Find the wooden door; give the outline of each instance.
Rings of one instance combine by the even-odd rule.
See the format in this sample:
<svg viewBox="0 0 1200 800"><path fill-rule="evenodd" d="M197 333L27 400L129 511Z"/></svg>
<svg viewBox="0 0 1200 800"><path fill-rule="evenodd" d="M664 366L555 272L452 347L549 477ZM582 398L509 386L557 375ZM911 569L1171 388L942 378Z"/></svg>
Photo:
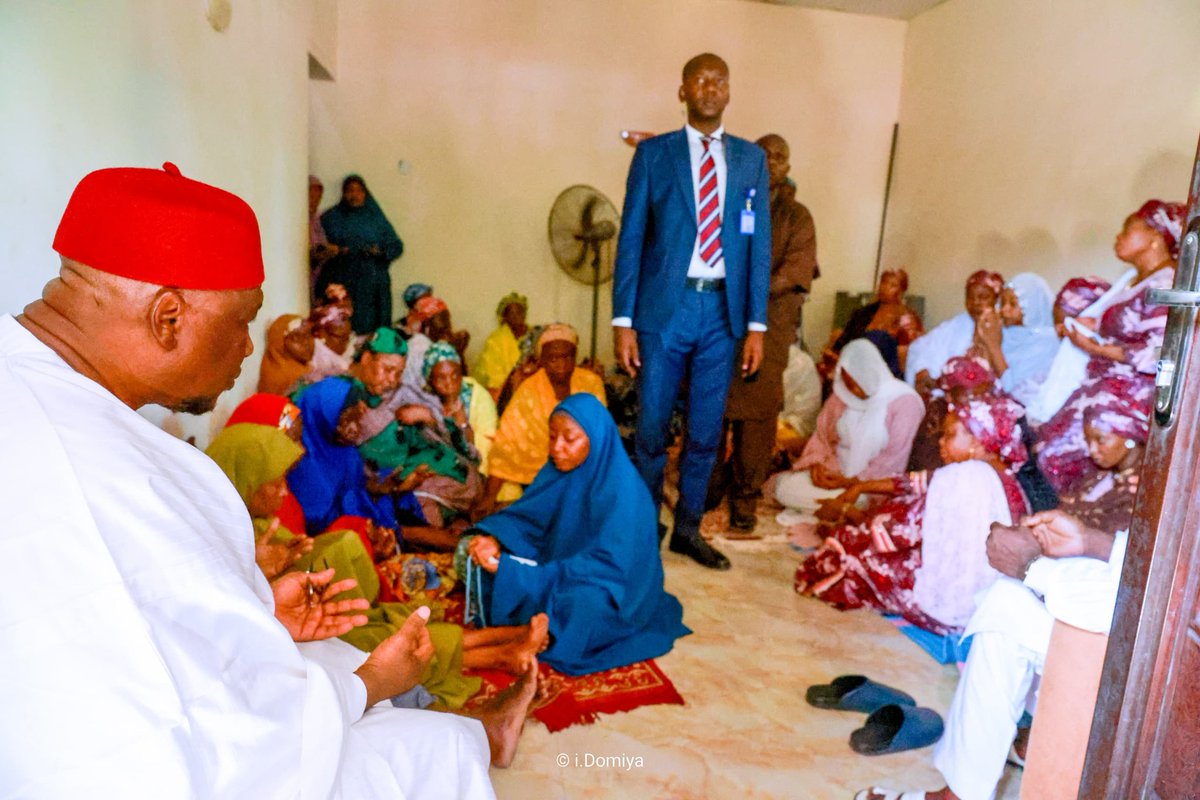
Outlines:
<svg viewBox="0 0 1200 800"><path fill-rule="evenodd" d="M1170 420L1163 407L1168 390L1160 388L1156 399L1156 424L1151 433L1096 710L1079 798L1114 800L1200 800L1200 500L1200 346L1196 321L1200 296L1176 293L1176 300L1189 301L1171 310L1162 358L1175 363L1176 396ZM1174 288L1196 291L1200 256L1200 145L1191 183L1185 238Z"/></svg>

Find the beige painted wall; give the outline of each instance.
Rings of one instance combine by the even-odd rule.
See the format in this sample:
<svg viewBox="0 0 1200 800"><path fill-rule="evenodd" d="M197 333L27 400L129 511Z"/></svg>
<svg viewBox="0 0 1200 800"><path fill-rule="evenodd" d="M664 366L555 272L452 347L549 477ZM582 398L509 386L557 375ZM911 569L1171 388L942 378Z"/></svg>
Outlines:
<svg viewBox="0 0 1200 800"><path fill-rule="evenodd" d="M897 117L905 22L728 0L505 0L499 3L476 0L376 0L339 5L337 82L311 84L311 168L327 183L326 206L336 201L342 176L360 171L407 245L405 254L393 267L394 294L413 281L431 282L474 336L473 355L495 323L493 312L497 299L514 288L530 295L533 321L565 320L586 331L590 318L590 289L563 276L548 252L546 218L556 194L573 183L591 184L620 206L632 150L617 137L622 128L663 132L684 124L676 94L681 66L690 56L709 49L722 55L731 66L732 102L725 116L729 132L752 138L774 130L790 141L799 197L815 214L824 272L805 322L810 331L828 330L835 290L868 286L873 268L892 125ZM601 355L610 359L610 288L604 287L601 309ZM405 175L396 166L403 158L411 167Z"/></svg>
<svg viewBox="0 0 1200 800"><path fill-rule="evenodd" d="M246 199L259 217L267 268L266 303L255 328L259 342L264 321L307 300L303 265L306 258L307 74L308 7L285 0L234 3L231 26L219 34L204 19L208 3L147 0L54 3L8 0L0 5L0 103L5 122L0 127L0 186L0 216L5 222L0 244L0 312L19 312L57 272L57 258L50 246L59 217L76 182L89 171L106 166L158 166L170 159L185 175L226 188ZM242 377L213 415L197 418L148 413L169 429L207 442L210 431L257 382L258 352L244 365Z"/></svg>
<svg viewBox="0 0 1200 800"><path fill-rule="evenodd" d="M951 0L910 22L905 57L898 154L883 263L910 267L913 291L925 294L933 323L961 311L963 278L982 266L1010 275L1030 269L1044 274L1055 289L1072 276L1090 274L1113 278L1122 270L1110 248L1124 218L1150 197L1185 201L1200 119L1200 3L1188 0Z"/></svg>

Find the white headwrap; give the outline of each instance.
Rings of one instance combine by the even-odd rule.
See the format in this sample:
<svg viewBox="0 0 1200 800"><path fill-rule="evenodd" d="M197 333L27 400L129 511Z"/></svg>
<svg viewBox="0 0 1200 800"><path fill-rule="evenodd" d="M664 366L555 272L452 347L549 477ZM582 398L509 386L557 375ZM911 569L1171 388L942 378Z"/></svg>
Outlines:
<svg viewBox="0 0 1200 800"><path fill-rule="evenodd" d="M858 476L877 454L887 446L891 435L886 426L888 408L893 400L906 395L919 396L910 386L893 376L875 345L866 339L856 339L845 345L839 358L833 381L833 391L847 407L837 422L838 443L836 451L842 474L848 477ZM844 370L867 395L866 400L855 396L842 381Z"/></svg>

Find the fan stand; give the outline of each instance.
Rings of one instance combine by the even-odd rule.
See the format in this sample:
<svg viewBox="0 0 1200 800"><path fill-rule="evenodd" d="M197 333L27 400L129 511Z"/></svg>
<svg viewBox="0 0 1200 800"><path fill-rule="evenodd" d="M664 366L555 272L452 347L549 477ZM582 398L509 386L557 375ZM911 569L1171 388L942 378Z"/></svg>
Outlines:
<svg viewBox="0 0 1200 800"><path fill-rule="evenodd" d="M601 259L600 254L600 242L590 242L589 246L593 252L593 279L590 358L592 366L596 366L596 352L598 329L598 304L600 284L599 280Z"/></svg>

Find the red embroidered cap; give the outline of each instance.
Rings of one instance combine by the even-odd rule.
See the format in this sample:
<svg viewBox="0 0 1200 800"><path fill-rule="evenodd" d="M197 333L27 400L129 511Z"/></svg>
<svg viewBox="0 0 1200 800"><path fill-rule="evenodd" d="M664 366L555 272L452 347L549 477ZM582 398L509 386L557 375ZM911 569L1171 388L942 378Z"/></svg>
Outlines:
<svg viewBox="0 0 1200 800"><path fill-rule="evenodd" d="M263 284L264 276L260 234L256 216L248 204L230 192L182 176L174 164L166 162L161 170L138 168L109 168L87 174L74 189L54 238L53 247L60 255L104 272L157 285L199 290L231 290L255 288Z"/></svg>

